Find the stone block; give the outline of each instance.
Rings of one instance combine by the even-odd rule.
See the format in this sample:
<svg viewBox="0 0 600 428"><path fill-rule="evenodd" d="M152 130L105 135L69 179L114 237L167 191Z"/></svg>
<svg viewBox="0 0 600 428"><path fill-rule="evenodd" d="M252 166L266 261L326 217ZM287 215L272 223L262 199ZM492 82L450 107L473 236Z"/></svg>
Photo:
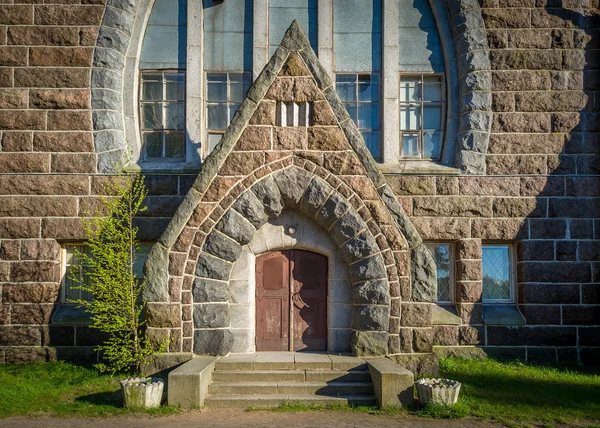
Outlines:
<svg viewBox="0 0 600 428"><path fill-rule="evenodd" d="M274 175L274 181L276 184L282 197L284 203L287 208L297 208L300 206L300 202L311 180L309 173L304 170L294 167L280 171Z"/></svg>
<svg viewBox="0 0 600 428"><path fill-rule="evenodd" d="M58 263L54 262L43 261L39 262L35 261L23 261L19 262L15 262L11 264L10 277L10 282L60 282L60 267Z"/></svg>
<svg viewBox="0 0 600 428"><path fill-rule="evenodd" d="M233 205L233 208L238 212L256 228L259 228L269 219L262 205L253 192L246 191L239 197Z"/></svg>
<svg viewBox="0 0 600 428"><path fill-rule="evenodd" d="M355 281L378 279L386 277L386 271L383 259L379 254L362 260L349 266L351 278Z"/></svg>
<svg viewBox="0 0 600 428"><path fill-rule="evenodd" d="M470 237L470 221L468 218L432 217L416 217L411 219L415 227L423 239L432 240L438 239L449 240L455 240Z"/></svg>
<svg viewBox="0 0 600 428"><path fill-rule="evenodd" d="M395 407L412 406L413 400L414 374L387 358L379 358L377 359L368 359L367 363L373 384L376 397L380 408Z"/></svg>
<svg viewBox="0 0 600 428"><path fill-rule="evenodd" d="M261 167L264 163L264 152L231 152L223 164L220 170L220 174L227 176L245 176L249 174L253 171Z"/></svg>
<svg viewBox="0 0 600 428"><path fill-rule="evenodd" d="M227 355L230 351L233 345L233 335L229 329L205 330L200 330L196 329L194 332L194 353L204 355Z"/></svg>
<svg viewBox="0 0 600 428"><path fill-rule="evenodd" d="M85 88L89 86L90 73L89 69L81 68L17 68L14 72L14 79L15 87L48 88Z"/></svg>
<svg viewBox="0 0 600 428"><path fill-rule="evenodd" d="M196 270L196 275L203 278L210 278L225 281L229 279L229 274L231 270L232 263L226 261L205 253L201 253L198 259Z"/></svg>
<svg viewBox="0 0 600 428"><path fill-rule="evenodd" d="M329 152L324 154L324 167L329 170L339 175L364 175L365 173L364 167L357 157L353 152L348 151L346 152Z"/></svg>
<svg viewBox="0 0 600 428"><path fill-rule="evenodd" d="M485 343L485 336L484 327L463 326L459 326L459 345L477 345Z"/></svg>
<svg viewBox="0 0 600 428"><path fill-rule="evenodd" d="M439 367L439 360L436 354L402 354L391 356L390 359L419 377L431 377L437 375Z"/></svg>
<svg viewBox="0 0 600 428"><path fill-rule="evenodd" d="M487 329L487 344L490 346L521 346L525 345L534 346L574 346L576 343L576 328L572 327L545 327L539 326L527 327L529 326L519 327L489 326Z"/></svg>
<svg viewBox="0 0 600 428"><path fill-rule="evenodd" d="M352 324L354 329L362 330L381 331L385 331L387 332L389 324L389 307L381 305L360 305L354 307Z"/></svg>
<svg viewBox="0 0 600 428"><path fill-rule="evenodd" d="M248 126L239 138L234 149L241 151L250 150L267 150L271 149L271 128L267 127Z"/></svg>
<svg viewBox="0 0 600 428"><path fill-rule="evenodd" d="M331 125L337 125L337 120L328 102L324 101L319 102L314 102L312 110L312 121L313 125L318 126L322 125L326 126Z"/></svg>
<svg viewBox="0 0 600 428"><path fill-rule="evenodd" d="M425 329L421 328L413 329L413 349L415 352L428 353L432 351L433 343L433 331L428 328Z"/></svg>
<svg viewBox="0 0 600 428"><path fill-rule="evenodd" d="M180 304L176 303L171 304L163 303L158 303L148 302L146 305L145 317L148 325L152 327L169 328L177 328L181 326Z"/></svg>
<svg viewBox="0 0 600 428"><path fill-rule="evenodd" d="M223 304L211 303L206 304L194 304L193 315L195 329L201 328L203 329L210 328L220 328L229 327L230 323L229 310L227 302Z"/></svg>
<svg viewBox="0 0 600 428"><path fill-rule="evenodd" d="M29 326L0 326L0 346L40 346L42 338L41 327Z"/></svg>
<svg viewBox="0 0 600 428"><path fill-rule="evenodd" d="M352 349L354 356L362 357L367 356L385 356L387 352L388 332L361 331L352 331L351 339Z"/></svg>
<svg viewBox="0 0 600 428"><path fill-rule="evenodd" d="M432 318L431 303L402 303L401 324L402 326L421 327L427 327L432 325Z"/></svg>
<svg viewBox="0 0 600 428"><path fill-rule="evenodd" d="M377 280L373 280L357 283L352 286L352 299L355 304L372 304L379 305L388 304L390 300L387 282L384 278Z"/></svg>
<svg viewBox="0 0 600 428"><path fill-rule="evenodd" d="M471 227L471 236L474 238L480 238L483 240L494 240L509 241L527 238L527 220L523 219L473 219Z"/></svg>
<svg viewBox="0 0 600 428"><path fill-rule="evenodd" d="M491 199L486 197L446 197L442 198L436 197L415 197L413 200L413 214L417 216L463 217L491 217L492 212Z"/></svg>
<svg viewBox="0 0 600 428"><path fill-rule="evenodd" d="M223 281L219 281L202 278L196 278L194 281L192 290L193 298L195 303L222 302L227 303L229 299L228 283Z"/></svg>
<svg viewBox="0 0 600 428"><path fill-rule="evenodd" d="M256 110L250 119L250 125L270 125L274 127L275 123L276 103L266 100L262 100L259 104ZM269 142L269 149L270 147L270 134L268 140Z"/></svg>
<svg viewBox="0 0 600 428"><path fill-rule="evenodd" d="M308 139L307 146L308 150L333 151L339 151L348 149L349 145L346 136L340 127L308 127Z"/></svg>
<svg viewBox="0 0 600 428"><path fill-rule="evenodd" d="M433 346L454 346L459 345L459 326L446 326L434 326L432 330L433 334Z"/></svg>
<svg viewBox="0 0 600 428"><path fill-rule="evenodd" d="M167 399L169 406L177 406L190 409L197 408L203 406L205 397L208 395L208 386L212 379L212 374L217 358L196 356L190 360L169 373L168 382L169 387L167 391L168 395Z"/></svg>
<svg viewBox="0 0 600 428"><path fill-rule="evenodd" d="M291 78L284 77L286 78L276 78L271 85L266 93L265 98L272 100L283 102L291 102L294 100L293 96L294 80Z"/></svg>
<svg viewBox="0 0 600 428"><path fill-rule="evenodd" d="M270 219L279 216L283 209L283 201L278 187L273 178L270 176L253 185L251 189L258 200L264 207L264 211ZM238 209L236 203L236 207L242 214L246 214Z"/></svg>

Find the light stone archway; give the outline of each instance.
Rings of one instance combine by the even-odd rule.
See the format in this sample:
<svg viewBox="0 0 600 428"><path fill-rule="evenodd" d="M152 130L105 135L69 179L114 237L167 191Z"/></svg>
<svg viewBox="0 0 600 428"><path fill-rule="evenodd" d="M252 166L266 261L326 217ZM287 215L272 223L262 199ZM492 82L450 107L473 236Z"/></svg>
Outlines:
<svg viewBox="0 0 600 428"><path fill-rule="evenodd" d="M255 265L256 257L269 252L293 249L309 250L324 255L328 258L327 337L327 351L332 352L350 352L350 338L352 330L352 301L350 275L342 257L337 247L322 228L313 221L298 211L286 210L278 217L266 223L258 229L251 242L243 247L240 256L233 266L229 283L229 301L231 330L234 342L230 352L234 353L255 352Z"/></svg>

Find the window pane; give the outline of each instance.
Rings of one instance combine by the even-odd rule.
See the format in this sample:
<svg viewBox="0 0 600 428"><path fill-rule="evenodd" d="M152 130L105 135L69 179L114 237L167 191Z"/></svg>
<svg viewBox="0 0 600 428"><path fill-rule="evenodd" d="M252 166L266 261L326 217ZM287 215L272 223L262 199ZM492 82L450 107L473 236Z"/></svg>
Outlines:
<svg viewBox="0 0 600 428"><path fill-rule="evenodd" d="M379 127L378 117L379 113L379 103L358 103L358 116L357 125L359 129L375 129Z"/></svg>
<svg viewBox="0 0 600 428"><path fill-rule="evenodd" d="M418 86L419 78L412 78L402 77L400 85L400 101L404 102L419 101L419 84Z"/></svg>
<svg viewBox="0 0 600 428"><path fill-rule="evenodd" d="M162 129L162 103L142 103L142 125L143 129Z"/></svg>
<svg viewBox="0 0 600 428"><path fill-rule="evenodd" d="M208 129L217 130L221 130L226 128L227 124L227 106L224 104L213 104L207 106L208 112Z"/></svg>
<svg viewBox="0 0 600 428"><path fill-rule="evenodd" d="M182 103L169 102L171 103L165 103L166 113L166 122L165 129L170 129L183 130L185 127L185 105Z"/></svg>
<svg viewBox="0 0 600 428"><path fill-rule="evenodd" d="M165 158L181 158L185 157L185 134L182 132L166 132L165 135Z"/></svg>
<svg viewBox="0 0 600 428"><path fill-rule="evenodd" d="M166 85L166 100L176 100L181 101L185 100L185 83L184 74L180 73L168 73L165 75Z"/></svg>
<svg viewBox="0 0 600 428"><path fill-rule="evenodd" d="M358 101L367 101L378 100L379 98L378 75L368 75L366 76L359 76L358 87Z"/></svg>
<svg viewBox="0 0 600 428"><path fill-rule="evenodd" d="M423 84L423 99L426 101L442 101L442 86L440 81L438 77L430 78L425 78Z"/></svg>
<svg viewBox="0 0 600 428"><path fill-rule="evenodd" d="M162 156L162 132L155 132L153 133L143 133L143 142L146 153L146 157L151 158L158 158Z"/></svg>
<svg viewBox="0 0 600 428"><path fill-rule="evenodd" d="M238 73L231 73L230 76L230 90L229 101L237 101L242 102L245 98L248 87L248 83L245 75Z"/></svg>
<svg viewBox="0 0 600 428"><path fill-rule="evenodd" d="M401 106L401 130L415 130L419 129L420 121L420 110L418 106L411 105L409 106Z"/></svg>
<svg viewBox="0 0 600 428"><path fill-rule="evenodd" d="M403 137L403 156L408 157L414 157L419 155L418 148L418 134L404 134Z"/></svg>
<svg viewBox="0 0 600 428"><path fill-rule="evenodd" d="M439 159L441 152L441 145L443 136L443 132L424 132L423 137L423 157L433 159Z"/></svg>
<svg viewBox="0 0 600 428"><path fill-rule="evenodd" d="M163 92L162 73L142 73L142 100L158 101L163 99Z"/></svg>
<svg viewBox="0 0 600 428"><path fill-rule="evenodd" d="M73 288L79 285L72 280L73 276L80 278L81 276L81 269L77 266L68 266L65 275L64 285L65 287L65 299L66 301L79 299L80 294L80 290Z"/></svg>
<svg viewBox="0 0 600 428"><path fill-rule="evenodd" d="M450 277L451 265L452 261L451 256L451 247L447 244L435 244L437 245L428 246L436 263L438 292L438 301L444 302L451 301Z"/></svg>
<svg viewBox="0 0 600 428"><path fill-rule="evenodd" d="M207 91L207 101L227 101L227 78L226 74L208 74Z"/></svg>
<svg viewBox="0 0 600 428"><path fill-rule="evenodd" d="M375 131L363 131L362 134L366 145L375 160L381 160L381 155L379 141L379 132Z"/></svg>
<svg viewBox="0 0 600 428"><path fill-rule="evenodd" d="M510 300L511 296L510 289L510 267L509 246L483 246L482 253L483 281L483 300Z"/></svg>
<svg viewBox="0 0 600 428"><path fill-rule="evenodd" d="M423 129L437 130L441 129L441 106L425 106L423 110L423 122L424 120Z"/></svg>
<svg viewBox="0 0 600 428"><path fill-rule="evenodd" d="M341 101L356 101L356 75L336 75L336 90Z"/></svg>
<svg viewBox="0 0 600 428"><path fill-rule="evenodd" d="M209 153L212 152L217 145L220 141L222 137L222 134L210 134L209 137Z"/></svg>

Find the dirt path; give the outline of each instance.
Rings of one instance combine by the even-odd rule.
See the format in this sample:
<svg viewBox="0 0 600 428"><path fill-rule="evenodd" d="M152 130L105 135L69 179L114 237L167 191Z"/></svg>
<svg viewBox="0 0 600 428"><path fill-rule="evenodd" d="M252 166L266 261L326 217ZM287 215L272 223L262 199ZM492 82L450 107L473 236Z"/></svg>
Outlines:
<svg viewBox="0 0 600 428"><path fill-rule="evenodd" d="M128 417L97 419L80 418L72 419L50 418L26 418L20 417L0 420L0 427L5 428L143 428L165 427L170 428L195 427L283 427L287 428L296 427L320 427L325 428L350 427L439 428L497 428L501 425L469 419L455 420L444 420L426 419L402 415L372 415L364 413L338 411L278 412L256 411L248 412L241 409L214 409L210 410L195 411L173 416L151 418L145 417Z"/></svg>

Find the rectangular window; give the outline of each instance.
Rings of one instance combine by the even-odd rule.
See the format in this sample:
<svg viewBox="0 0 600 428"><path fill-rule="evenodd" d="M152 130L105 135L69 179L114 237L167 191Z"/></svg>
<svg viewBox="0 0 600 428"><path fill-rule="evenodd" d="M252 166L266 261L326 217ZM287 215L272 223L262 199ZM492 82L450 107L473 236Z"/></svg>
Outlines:
<svg viewBox="0 0 600 428"><path fill-rule="evenodd" d="M429 243L425 245L431 253L436 264L437 272L437 299L439 303L446 303L454 301L454 257L453 244L449 243Z"/></svg>
<svg viewBox="0 0 600 428"><path fill-rule="evenodd" d="M483 288L483 294L482 299L484 303L503 302L513 302L513 288L512 247L507 245L482 245L482 252Z"/></svg>
<svg viewBox="0 0 600 428"><path fill-rule="evenodd" d="M207 112L206 116L207 120L206 127L208 135L208 150L206 154L210 153L216 146L219 142L232 119L235 112L245 98L251 83L251 73L247 72L226 72L222 73L206 73L206 106Z"/></svg>
<svg viewBox="0 0 600 428"><path fill-rule="evenodd" d="M336 90L342 102L361 133L368 148L375 159L381 161L381 152L379 138L380 121L379 102L380 95L379 84L379 76L376 74L336 74Z"/></svg>
<svg viewBox="0 0 600 428"><path fill-rule="evenodd" d="M400 76L400 118L401 140L401 159L424 159L439 160L441 155L444 125L444 89L441 76L437 75Z"/></svg>
<svg viewBox="0 0 600 428"><path fill-rule="evenodd" d="M185 156L185 71L145 71L141 73L140 88L140 112L144 159L153 160L183 160Z"/></svg>
<svg viewBox="0 0 600 428"><path fill-rule="evenodd" d="M89 274L91 267L82 263L76 256L77 252L90 255L89 248L85 245L80 243L64 244L63 251L63 276L61 298L61 303L69 303L69 301L78 299L87 300L91 300L93 296L88 292L76 288L82 281L86 284L89 284ZM153 243L141 243L135 256L134 271L136 278L141 279L143 276L143 267ZM73 274L79 278L79 282L73 281Z"/></svg>

